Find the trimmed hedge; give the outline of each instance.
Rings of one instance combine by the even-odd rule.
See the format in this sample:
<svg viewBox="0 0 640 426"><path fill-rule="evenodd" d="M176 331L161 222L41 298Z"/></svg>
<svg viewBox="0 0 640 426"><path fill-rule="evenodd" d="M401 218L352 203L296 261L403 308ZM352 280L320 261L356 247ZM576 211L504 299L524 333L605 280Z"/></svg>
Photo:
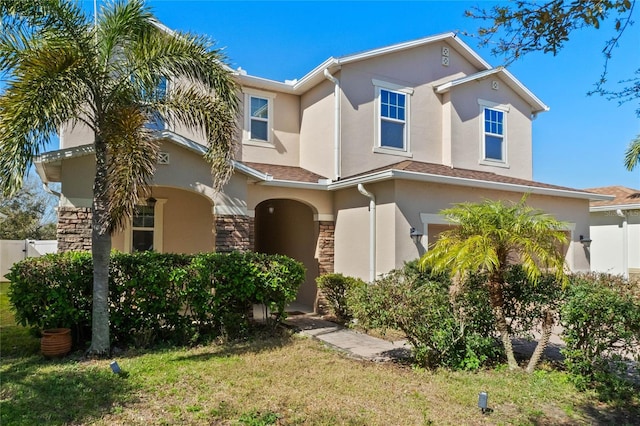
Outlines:
<svg viewBox="0 0 640 426"><path fill-rule="evenodd" d="M343 324L350 322L353 318L353 314L348 302L348 297L350 292L356 291L357 288L367 286L363 280L338 273L329 273L316 278L316 282L318 286L322 291L328 302L331 313L336 317L337 321Z"/></svg>
<svg viewBox="0 0 640 426"><path fill-rule="evenodd" d="M571 374L573 381L579 389L594 388L602 400L627 399L640 392L640 378L636 369L635 382L629 379L629 358L633 357L640 367L640 282L631 282L620 276L596 273L575 274L571 279L571 284L566 291L566 299L561 308L561 323L564 328L563 338L567 346L563 351L567 369Z"/></svg>
<svg viewBox="0 0 640 426"><path fill-rule="evenodd" d="M217 336L234 337L245 333L249 326L249 314L253 303L265 303L274 314L276 323L284 318L286 305L295 299L298 288L304 279L305 271L303 264L285 256L254 253L213 253L193 255L167 254L148 252L129 254L114 252L111 257L109 290L111 339L114 344L146 346L161 342L176 344L193 344ZM68 252L27 259L14 265L7 277L11 282L9 297L16 313L16 322L39 329L66 327L73 328L76 342L82 342L90 338L93 273L91 253L85 252Z"/></svg>

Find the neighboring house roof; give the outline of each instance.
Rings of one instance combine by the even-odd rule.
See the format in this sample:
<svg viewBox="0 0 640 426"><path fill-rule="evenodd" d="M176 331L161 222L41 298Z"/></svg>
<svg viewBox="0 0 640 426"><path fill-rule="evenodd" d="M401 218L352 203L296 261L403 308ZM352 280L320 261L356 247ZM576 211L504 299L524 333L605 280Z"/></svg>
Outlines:
<svg viewBox="0 0 640 426"><path fill-rule="evenodd" d="M497 74L501 76L509 87L525 99L531 106L534 113L549 111L548 107L502 66L494 68L482 58L453 32L444 33L374 49L335 58L331 57L319 65L300 79L283 82L276 81L246 74L242 69L237 72L238 77L242 83L253 87L295 94L303 93L325 80L324 71L335 72L343 65L380 56L430 44L445 41L456 51L480 71L469 76L444 83L436 88L436 93L442 93L457 85L487 77L493 74Z"/></svg>
<svg viewBox="0 0 640 426"><path fill-rule="evenodd" d="M606 194L616 198L607 200L593 201L590 204L590 211L602 211L615 210L619 209L624 210L640 209L640 190L621 186L609 186L586 189L585 191L601 194Z"/></svg>

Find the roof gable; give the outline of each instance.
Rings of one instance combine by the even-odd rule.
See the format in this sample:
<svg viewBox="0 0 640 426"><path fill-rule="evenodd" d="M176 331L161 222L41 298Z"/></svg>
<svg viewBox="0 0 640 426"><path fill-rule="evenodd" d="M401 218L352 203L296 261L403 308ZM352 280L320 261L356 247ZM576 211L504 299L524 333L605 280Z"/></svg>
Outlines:
<svg viewBox="0 0 640 426"><path fill-rule="evenodd" d="M332 73L340 69L343 65L378 57L440 42L445 42L474 67L480 71L465 77L456 79L443 83L436 87L436 93L444 93L459 85L485 78L491 75L499 75L511 89L525 100L532 108L533 113L548 111L548 107L508 71L502 66L494 68L465 43L453 32L444 33L373 49L339 57L330 57L298 80L280 82L250 75L243 71L238 71L237 76L242 84L262 89L294 94L302 94L314 87L325 80L325 71Z"/></svg>

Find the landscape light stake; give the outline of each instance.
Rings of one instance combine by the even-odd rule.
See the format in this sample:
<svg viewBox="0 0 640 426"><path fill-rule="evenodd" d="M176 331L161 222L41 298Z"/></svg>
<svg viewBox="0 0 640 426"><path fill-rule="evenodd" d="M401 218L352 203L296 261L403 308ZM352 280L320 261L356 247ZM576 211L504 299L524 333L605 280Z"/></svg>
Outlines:
<svg viewBox="0 0 640 426"><path fill-rule="evenodd" d="M488 393L484 391L479 393L478 402L478 406L481 410L482 414L486 414L492 410L488 408Z"/></svg>

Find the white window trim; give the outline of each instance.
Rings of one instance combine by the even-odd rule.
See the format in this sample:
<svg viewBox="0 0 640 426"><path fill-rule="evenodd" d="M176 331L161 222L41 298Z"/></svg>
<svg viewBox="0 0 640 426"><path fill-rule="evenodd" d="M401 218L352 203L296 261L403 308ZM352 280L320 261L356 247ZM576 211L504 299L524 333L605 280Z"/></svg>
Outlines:
<svg viewBox="0 0 640 426"><path fill-rule="evenodd" d="M277 94L253 89L245 88L243 89L244 99L244 115L243 138L243 144L271 148L275 148L273 144L273 134L274 102ZM251 138L251 98L254 97L266 99L268 103L267 136L267 141Z"/></svg>
<svg viewBox="0 0 640 426"><path fill-rule="evenodd" d="M375 79L371 79L375 89L375 145L373 149L373 153L380 153L412 158L413 156L410 149L410 133L409 129L410 117L410 96L414 94L414 89L409 87ZM382 120L380 106L381 99L380 94L381 89L394 92L405 94L405 109L404 132L404 148L385 147L381 145L381 124ZM391 119L389 121L395 121Z"/></svg>
<svg viewBox="0 0 640 426"><path fill-rule="evenodd" d="M161 253L163 252L163 217L164 205L167 201L167 199L156 199L154 207L154 214L153 243L154 251ZM132 223L132 219L130 219L127 224L126 228L124 231L124 251L127 253L132 253L133 228Z"/></svg>
<svg viewBox="0 0 640 426"><path fill-rule="evenodd" d="M508 161L508 144L507 131L508 121L507 117L510 110L510 105L498 103L482 99L478 99L479 109L479 126L480 130L479 157L479 164L484 165L505 168L510 168ZM502 149L503 159L499 160L486 158L485 151L485 123L484 112L485 108L497 110L504 112L503 127L502 139L503 137Z"/></svg>

